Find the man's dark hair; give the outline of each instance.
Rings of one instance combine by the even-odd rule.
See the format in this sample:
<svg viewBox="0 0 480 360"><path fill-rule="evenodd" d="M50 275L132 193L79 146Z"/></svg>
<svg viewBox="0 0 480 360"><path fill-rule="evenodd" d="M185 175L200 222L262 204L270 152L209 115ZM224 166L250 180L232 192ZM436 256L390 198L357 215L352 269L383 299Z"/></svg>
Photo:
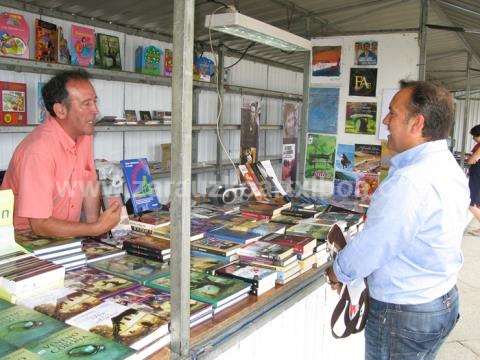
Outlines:
<svg viewBox="0 0 480 360"><path fill-rule="evenodd" d="M430 141L438 140L447 138L453 123L454 113L453 99L449 91L440 83L427 81L407 81L403 80L399 82L402 89L408 88L412 89L411 97L409 107L409 112L411 116L422 114L425 120L424 127L422 131L422 136Z"/></svg>
<svg viewBox="0 0 480 360"><path fill-rule="evenodd" d="M42 91L42 96L46 109L52 116L56 117L53 107L55 103L59 103L66 102L69 106L68 99L69 95L66 86L69 81L74 80L83 80L87 81L91 78L88 72L82 69L78 69L76 70L64 71L58 74L52 78L43 86Z"/></svg>
<svg viewBox="0 0 480 360"><path fill-rule="evenodd" d="M480 125L477 125L473 127L470 130L470 134L474 137L480 136Z"/></svg>

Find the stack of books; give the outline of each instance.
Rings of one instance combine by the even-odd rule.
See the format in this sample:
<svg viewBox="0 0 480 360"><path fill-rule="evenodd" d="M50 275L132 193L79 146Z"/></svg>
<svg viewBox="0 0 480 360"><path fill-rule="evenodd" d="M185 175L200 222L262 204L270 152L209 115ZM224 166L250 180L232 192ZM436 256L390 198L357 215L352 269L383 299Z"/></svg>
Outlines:
<svg viewBox="0 0 480 360"><path fill-rule="evenodd" d="M151 234L156 229L170 224L170 215L168 211L159 210L151 212L145 213L141 215L130 215L129 220L132 230L143 233L147 234Z"/></svg>
<svg viewBox="0 0 480 360"><path fill-rule="evenodd" d="M277 278L277 272L273 270L256 266L249 265L237 262L237 263L230 264L217 270L217 274L222 276L236 278L252 284L252 288L251 291L253 295L259 296L274 288Z"/></svg>
<svg viewBox="0 0 480 360"><path fill-rule="evenodd" d="M62 265L67 269L77 268L83 266L86 262L86 258L85 254L82 250L82 238L60 238L39 236L30 231L16 231L15 236L15 241L21 246L34 255L41 259L48 260L56 264Z"/></svg>
<svg viewBox="0 0 480 360"><path fill-rule="evenodd" d="M282 210L288 209L291 205L291 203L277 203L265 201L258 201L254 202L251 202L241 205L240 209L243 216L246 217L262 220L269 220L274 217L280 215Z"/></svg>
<svg viewBox="0 0 480 360"><path fill-rule="evenodd" d="M170 241L168 240L153 237L153 236L144 235L144 236L127 239L123 241L123 248L130 254L162 262L166 262L171 257Z"/></svg>
<svg viewBox="0 0 480 360"><path fill-rule="evenodd" d="M110 258L120 256L125 254L126 252L112 245L105 244L101 242L91 239L87 240L83 241L82 247L82 251L83 251L86 257L86 263L90 263Z"/></svg>
<svg viewBox="0 0 480 360"><path fill-rule="evenodd" d="M191 253L190 263L191 271L203 272L214 275L219 268L221 268L230 263L231 262L215 255L203 252L199 252L193 251Z"/></svg>
<svg viewBox="0 0 480 360"><path fill-rule="evenodd" d="M190 285L190 297L191 299L207 303L213 306L215 314L233 305L246 298L251 290L251 284L241 280L208 274L201 272L191 272L190 275L191 280ZM164 291L170 292L170 275L168 274L151 281L147 283L147 286Z"/></svg>
<svg viewBox="0 0 480 360"><path fill-rule="evenodd" d="M226 240L222 240L209 237L205 237L205 238L194 241L191 244L191 250L193 251L206 253L220 257L226 261L230 262L233 261L238 260L238 249L242 247L242 245L238 243Z"/></svg>

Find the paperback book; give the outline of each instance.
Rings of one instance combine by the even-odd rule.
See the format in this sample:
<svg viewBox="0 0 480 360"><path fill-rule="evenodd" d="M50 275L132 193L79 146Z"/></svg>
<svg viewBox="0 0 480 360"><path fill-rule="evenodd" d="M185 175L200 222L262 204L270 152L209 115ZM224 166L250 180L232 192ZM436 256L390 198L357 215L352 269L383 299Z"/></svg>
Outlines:
<svg viewBox="0 0 480 360"><path fill-rule="evenodd" d="M76 25L71 25L71 44L70 42L71 49L70 53L71 55L71 65L79 65L83 67L93 67L94 63L95 47L95 34L93 29L80 26Z"/></svg>
<svg viewBox="0 0 480 360"><path fill-rule="evenodd" d="M122 70L121 58L120 53L120 45L118 36L114 36L98 33L96 35L95 61L95 65L105 69Z"/></svg>
<svg viewBox="0 0 480 360"><path fill-rule="evenodd" d="M27 87L25 83L17 83L0 81L0 125L27 125Z"/></svg>
<svg viewBox="0 0 480 360"><path fill-rule="evenodd" d="M35 19L35 33L36 37L35 48L35 59L38 61L51 62L55 63L58 62L58 30L55 24L38 19Z"/></svg>
<svg viewBox="0 0 480 360"><path fill-rule="evenodd" d="M193 250L216 254L228 257L237 254L238 250L242 245L236 242L231 241L227 240L222 240L210 237L205 237L205 238L194 241L191 244L191 249Z"/></svg>
<svg viewBox="0 0 480 360"><path fill-rule="evenodd" d="M0 55L5 56L29 59L29 39L30 35L29 26L23 15L9 12L2 12L0 15L0 34L1 38L0 45Z"/></svg>

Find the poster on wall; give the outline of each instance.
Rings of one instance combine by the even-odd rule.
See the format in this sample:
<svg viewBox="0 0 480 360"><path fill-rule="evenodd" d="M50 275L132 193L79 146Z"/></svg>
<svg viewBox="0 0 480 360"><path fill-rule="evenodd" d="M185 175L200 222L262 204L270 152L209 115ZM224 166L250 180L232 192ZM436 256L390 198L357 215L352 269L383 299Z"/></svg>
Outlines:
<svg viewBox="0 0 480 360"><path fill-rule="evenodd" d="M283 144L282 153L282 181L289 181L289 180L293 183L296 179L296 144Z"/></svg>
<svg viewBox="0 0 480 360"><path fill-rule="evenodd" d="M354 65L377 65L377 60L378 52L377 54L378 46L378 41L361 41L355 43L355 58Z"/></svg>
<svg viewBox="0 0 480 360"><path fill-rule="evenodd" d="M335 169L339 171L353 171L355 158L355 145L347 144L338 144L335 160Z"/></svg>
<svg viewBox="0 0 480 360"><path fill-rule="evenodd" d="M377 104L374 102L347 102L346 109L345 132L346 133L358 134L375 135L376 129L377 108Z"/></svg>
<svg viewBox="0 0 480 360"><path fill-rule="evenodd" d="M381 145L363 144L355 144L355 160L354 171L358 172L367 173L376 173L380 172L381 154Z"/></svg>
<svg viewBox="0 0 480 360"><path fill-rule="evenodd" d="M350 77L349 96L359 96L376 97L377 68L351 68Z"/></svg>
<svg viewBox="0 0 480 360"><path fill-rule="evenodd" d="M337 134L337 128L338 108L339 100L339 88L309 88L309 106L308 110L309 114L308 121L308 131L314 133L318 133Z"/></svg>
<svg viewBox="0 0 480 360"><path fill-rule="evenodd" d="M381 119L379 127L378 139L381 140L387 140L389 133L387 125L383 124L383 119L388 115L389 111L389 106L391 101L398 90L399 89L383 89L382 91L381 114Z"/></svg>
<svg viewBox="0 0 480 360"><path fill-rule="evenodd" d="M305 170L305 178L312 178L331 181L334 179L334 167L336 143L336 137L327 135L315 134L307 134L307 142Z"/></svg>
<svg viewBox="0 0 480 360"><path fill-rule="evenodd" d="M291 102L284 102L282 107L283 127L283 137L282 160L282 181L290 181L292 185L296 179L296 149L299 119L299 110L300 108L299 103Z"/></svg>
<svg viewBox="0 0 480 360"><path fill-rule="evenodd" d="M375 191L378 187L379 183L379 174L375 173L361 173L356 181L355 196L365 200L369 200Z"/></svg>
<svg viewBox="0 0 480 360"><path fill-rule="evenodd" d="M342 197L351 197L355 196L356 186L357 181L360 175L352 171L335 171L334 188L334 195Z"/></svg>
<svg viewBox="0 0 480 360"><path fill-rule="evenodd" d="M313 46L312 51L312 75L313 79L317 78L328 77L336 77L340 76L341 54L341 46Z"/></svg>
<svg viewBox="0 0 480 360"><path fill-rule="evenodd" d="M79 65L85 67L93 67L94 63L95 47L95 34L93 29L80 26L76 25L71 25L71 41L70 45L72 49L70 50L71 57L71 61L72 65Z"/></svg>
<svg viewBox="0 0 480 360"><path fill-rule="evenodd" d="M37 104L38 112L37 119L36 119L39 123L43 123L46 120L47 116L47 112L43 99L42 92L43 86L47 83L43 82L38 82L37 85Z"/></svg>
<svg viewBox="0 0 480 360"><path fill-rule="evenodd" d="M257 162L259 135L259 128L261 108L260 107L260 99L253 97L244 97L241 112L241 127L240 150L240 164L252 164Z"/></svg>

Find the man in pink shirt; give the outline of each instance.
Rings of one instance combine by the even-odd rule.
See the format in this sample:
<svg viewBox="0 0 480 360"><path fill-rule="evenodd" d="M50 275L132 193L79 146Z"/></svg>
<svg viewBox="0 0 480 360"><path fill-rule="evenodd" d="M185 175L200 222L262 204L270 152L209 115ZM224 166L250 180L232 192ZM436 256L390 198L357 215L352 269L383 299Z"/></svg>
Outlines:
<svg viewBox="0 0 480 360"><path fill-rule="evenodd" d="M36 234L44 236L95 236L107 232L119 222L121 205L116 203L100 214L99 188L93 161L93 138L95 119L98 114L97 97L87 72L83 70L61 72L43 86L42 95L46 108L50 115L43 125L39 126L18 145L11 160L2 184L3 189L11 188L15 194L14 215L14 225L16 229L32 229ZM80 222L80 216L83 209L85 222Z"/></svg>

